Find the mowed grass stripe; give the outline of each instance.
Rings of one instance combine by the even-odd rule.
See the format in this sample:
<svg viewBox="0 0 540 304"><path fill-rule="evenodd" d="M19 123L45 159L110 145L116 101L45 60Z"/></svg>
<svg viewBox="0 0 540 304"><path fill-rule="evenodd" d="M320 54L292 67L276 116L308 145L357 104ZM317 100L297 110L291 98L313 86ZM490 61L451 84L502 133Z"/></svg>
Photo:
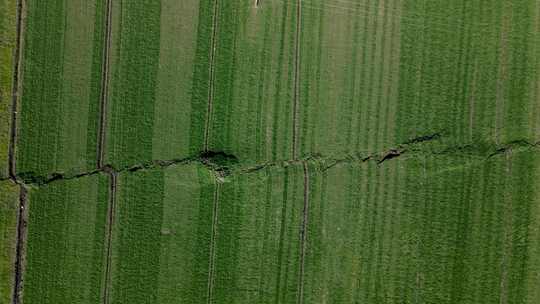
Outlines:
<svg viewBox="0 0 540 304"><path fill-rule="evenodd" d="M21 118L17 138L17 173L21 176L33 174L42 176L55 172L67 174L74 174L87 171L96 167L97 132L99 121L99 96L101 88L102 22L103 4L100 0L78 2L50 1L46 3L37 1L27 1L27 15L25 27L25 47L23 61L22 93L20 114Z"/></svg>
<svg viewBox="0 0 540 304"><path fill-rule="evenodd" d="M97 168L103 168L105 155L106 132L108 115L107 114L108 104L109 70L111 45L112 19L112 0L104 0L103 11L103 19L104 19L102 44L103 42L102 51L101 89L100 96L99 121L97 152Z"/></svg>
<svg viewBox="0 0 540 304"><path fill-rule="evenodd" d="M394 19L399 19L399 4L382 1L333 1L303 0L300 76L301 87L300 98L300 155L304 156L316 154L342 156L363 152L373 152L396 145L393 139L384 139L384 134L393 132L385 130L393 128L394 121L387 121L387 113L393 113L397 103L393 88L397 87L397 78L391 75L395 70L396 61L393 56L392 49L400 35L395 35Z"/></svg>
<svg viewBox="0 0 540 304"><path fill-rule="evenodd" d="M479 161L472 158L447 156L410 157L386 162L382 165L366 164L359 167L349 164L338 165L326 171L313 176L306 265L304 303L338 302L343 303L395 303L408 302L451 303L492 303L507 302L532 303L538 299L533 287L538 283L538 270L535 245L538 241L537 203L533 181L537 165L537 155L514 151L510 154L495 157L487 161Z"/></svg>
<svg viewBox="0 0 540 304"><path fill-rule="evenodd" d="M15 283L15 274L14 267L16 259L17 233L17 221L19 206L19 187L10 181L1 181L0 186L0 249L0 303L7 304L12 303L13 299Z"/></svg>
<svg viewBox="0 0 540 304"><path fill-rule="evenodd" d="M106 223L109 182L107 176L99 174L72 180L58 181L39 188L30 189L28 193L28 218L26 252L25 260L23 303L100 303L102 293L105 250Z"/></svg>
<svg viewBox="0 0 540 304"><path fill-rule="evenodd" d="M152 139L154 120L154 105L156 97L157 74L159 69L160 35L160 20L161 8L160 1L155 0L137 1L119 1L113 2L112 23L112 47L110 75L109 92L107 138L105 163L118 167L122 167L152 160Z"/></svg>
<svg viewBox="0 0 540 304"><path fill-rule="evenodd" d="M535 1L525 1L511 5L503 1L494 1L488 5L479 1L438 1L425 3L412 1L403 1L401 25L399 100L396 141L401 142L426 134L445 133L445 144L460 145L478 141L502 144L516 140L535 140L534 129L535 119L529 113L537 107L534 90L538 72L536 65L538 54L537 49L539 41L535 30L536 14L534 9L537 5Z"/></svg>
<svg viewBox="0 0 540 304"><path fill-rule="evenodd" d="M302 165L296 165L284 168L270 168L247 174L232 176L220 186L219 218L217 230L214 288L211 303L297 303L300 271L299 259L301 252L301 244L300 231L302 223L304 177Z"/></svg>
<svg viewBox="0 0 540 304"><path fill-rule="evenodd" d="M208 103L211 38L214 0L164 1L148 0L141 2L119 1L113 3L111 57L106 150L105 163L117 168L123 168L156 160L182 159L199 154L204 148L205 121Z"/></svg>
<svg viewBox="0 0 540 304"><path fill-rule="evenodd" d="M115 221L112 238L111 281L108 303L175 303L179 302L196 303L205 303L208 289L208 273L212 227L212 202L215 190L214 178L206 168L200 165L180 165L162 169L145 170L119 174L115 215Z"/></svg>
<svg viewBox="0 0 540 304"><path fill-rule="evenodd" d="M194 75L202 72L195 69L212 66L212 55L209 62L198 63L202 60L208 58L208 54L196 52L208 51L211 25L207 24L213 16L212 7L216 1L207 0L203 1L195 0L184 1L162 0L161 5L159 57L159 69L157 75L156 99L154 106L154 115L155 119L153 131L152 154L153 159L174 159L197 154L203 150L201 143L204 135L205 120L200 118L206 114L207 109L202 105L203 101L194 98L203 98L205 93L211 85L209 71L197 80ZM202 46L197 45L202 42ZM201 67L196 66L201 63Z"/></svg>
<svg viewBox="0 0 540 304"><path fill-rule="evenodd" d="M17 103L12 100L16 98L17 78L14 74L18 73L18 57L19 52L18 47L18 36L20 13L18 8L19 4L17 0L2 0L0 4L0 35L3 39L0 43L0 178L7 178L9 174L12 150L11 139L11 128L13 112Z"/></svg>
<svg viewBox="0 0 540 304"><path fill-rule="evenodd" d="M283 1L265 1L256 7L253 0L221 1L218 11L218 30L216 34L215 75L212 114L212 121L210 125L208 149L235 155L246 164L252 164L291 158L292 151L295 49L296 3Z"/></svg>

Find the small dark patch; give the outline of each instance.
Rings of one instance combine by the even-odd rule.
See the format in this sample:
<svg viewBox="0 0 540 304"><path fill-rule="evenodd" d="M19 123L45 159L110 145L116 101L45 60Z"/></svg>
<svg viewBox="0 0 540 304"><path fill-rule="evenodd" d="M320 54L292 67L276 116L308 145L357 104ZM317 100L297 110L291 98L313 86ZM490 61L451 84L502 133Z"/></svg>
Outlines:
<svg viewBox="0 0 540 304"><path fill-rule="evenodd" d="M23 181L23 183L28 184L35 184L39 185L46 184L49 180L49 178L45 176L36 174L35 172L22 172L17 175L18 179ZM60 179L62 175L58 174L52 174L51 176L55 177L56 179Z"/></svg>
<svg viewBox="0 0 540 304"><path fill-rule="evenodd" d="M378 161L378 164L384 163L383 162L397 157L401 155L404 151L402 151L393 149L389 151Z"/></svg>
<svg viewBox="0 0 540 304"><path fill-rule="evenodd" d="M200 154L200 161L212 170L222 173L227 176L230 171L230 168L237 165L239 161L237 157L231 154L228 154L222 151L207 151Z"/></svg>
<svg viewBox="0 0 540 304"><path fill-rule="evenodd" d="M416 144L424 142L432 141L440 139L443 136L439 133L433 133L435 134L421 136L413 138L404 143L407 145L414 144Z"/></svg>

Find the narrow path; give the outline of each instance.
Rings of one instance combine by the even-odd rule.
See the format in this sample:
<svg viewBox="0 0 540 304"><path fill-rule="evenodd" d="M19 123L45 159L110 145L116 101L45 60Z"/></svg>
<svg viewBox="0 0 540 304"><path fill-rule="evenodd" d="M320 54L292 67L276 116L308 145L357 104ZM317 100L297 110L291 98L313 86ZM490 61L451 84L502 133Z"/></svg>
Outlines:
<svg viewBox="0 0 540 304"><path fill-rule="evenodd" d="M204 152L209 151L210 123L211 125L213 110L213 96L214 92L215 64L216 42L218 22L218 18L219 0L215 0L214 4L213 13L213 19L210 56L209 71L209 84L208 93L207 114L205 123L204 144Z"/></svg>
<svg viewBox="0 0 540 304"><path fill-rule="evenodd" d="M8 149L9 175L14 181L16 174L16 155L17 129L17 113L19 96L21 67L22 42L23 28L23 19L24 9L23 0L18 0L17 7L16 40L16 44L14 56L14 68L13 72L12 95L11 117L10 136L10 141Z"/></svg>
<svg viewBox="0 0 540 304"><path fill-rule="evenodd" d="M25 252L26 237L27 215L27 192L26 188L22 185L20 185L20 191L19 208L17 220L16 250L15 266L14 277L14 283L12 299L12 304L17 304L22 303L21 297L22 295L23 277L22 279L23 272Z"/></svg>
<svg viewBox="0 0 540 304"><path fill-rule="evenodd" d="M210 246L209 264L208 279L207 302L208 304L212 303L213 292L214 284L215 260L216 242L217 232L218 214L219 198L220 184L216 178L215 184L215 188L213 204L213 211L212 228Z"/></svg>
<svg viewBox="0 0 540 304"><path fill-rule="evenodd" d="M111 274L112 244L112 238L113 230L115 219L116 199L117 185L117 173L110 171L110 190L108 213L108 219L107 226L108 224L106 239L106 250L105 273L102 298L103 296L103 303L105 304L109 303L110 296L109 291Z"/></svg>
<svg viewBox="0 0 540 304"><path fill-rule="evenodd" d="M105 44L103 49L102 68L102 78L100 104L100 123L98 132L97 163L98 168L103 168L104 164L107 121L108 95L109 73L109 55L111 46L112 16L112 0L107 0L105 14L106 12L105 29Z"/></svg>
<svg viewBox="0 0 540 304"><path fill-rule="evenodd" d="M304 186L304 190L303 197L304 195L303 213L302 226L300 232L300 239L301 243L300 252L300 258L299 260L300 270L298 286L298 299L297 303L302 304L304 300L304 283L305 261L306 250L307 232L308 223L309 215L309 182L310 184L308 163L303 161Z"/></svg>
<svg viewBox="0 0 540 304"><path fill-rule="evenodd" d="M294 83L294 90L293 113L293 131L292 138L293 144L292 155L292 159L298 159L298 140L299 124L298 120L300 86L299 82L300 66L300 59L301 19L301 10L302 6L301 1L303 0L297 0L296 21L295 53L295 60Z"/></svg>

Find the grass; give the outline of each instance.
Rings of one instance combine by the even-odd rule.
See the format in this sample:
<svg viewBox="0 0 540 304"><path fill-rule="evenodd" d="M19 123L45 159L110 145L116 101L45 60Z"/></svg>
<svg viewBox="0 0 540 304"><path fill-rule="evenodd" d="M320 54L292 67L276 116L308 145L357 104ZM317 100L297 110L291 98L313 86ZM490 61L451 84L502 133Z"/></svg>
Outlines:
<svg viewBox="0 0 540 304"><path fill-rule="evenodd" d="M219 1L216 40L214 93L208 142L210 150L221 151L235 155L246 163L258 163L277 160L290 159L292 155L293 106L294 98L293 93L296 14L294 1L265 1L256 9L252 0Z"/></svg>
<svg viewBox="0 0 540 304"><path fill-rule="evenodd" d="M210 247L212 228L213 199L215 190L214 179L202 165L170 166L163 170L144 170L133 173L127 173L119 175L114 229L113 234L111 269L110 295L109 303L175 303L179 302L194 303L205 302L207 294Z"/></svg>
<svg viewBox="0 0 540 304"><path fill-rule="evenodd" d="M18 187L9 181L4 181L0 183L0 245L0 302L2 304L7 304L12 302L14 270L13 266L15 262L17 220L19 201L19 195Z"/></svg>
<svg viewBox="0 0 540 304"><path fill-rule="evenodd" d="M118 1L113 4L113 16L110 90L109 97L106 162L120 168L157 159L171 159L184 158L195 155L202 151L206 111L208 98L210 45L213 1L155 1L127 2Z"/></svg>
<svg viewBox="0 0 540 304"><path fill-rule="evenodd" d="M295 303L298 296L298 280L300 272L299 258L301 245L299 233L302 222L303 198L303 166L296 165L285 168L271 168L249 174L234 176L221 185L219 189L215 250L212 296L211 303Z"/></svg>
<svg viewBox="0 0 540 304"><path fill-rule="evenodd" d="M19 114L20 118L17 146L17 172L21 174L47 175L53 172L72 174L90 170L96 166L97 144L97 135L99 120L99 103L101 76L101 62L103 43L103 1L63 1L57 0L44 2L31 0L26 3L26 18L24 33L24 43L22 77L22 96Z"/></svg>
<svg viewBox="0 0 540 304"><path fill-rule="evenodd" d="M23 302L30 303L97 303L101 301L104 282L106 232L109 180L106 175L100 174L71 180L56 181L40 188L30 189L28 195L28 216L24 282Z"/></svg>
<svg viewBox="0 0 540 304"><path fill-rule="evenodd" d="M424 134L443 131L448 137L447 142L457 145L480 141L490 141L499 144L519 139L535 141L539 138L536 133L538 122L536 113L538 105L536 88L538 45L536 26L535 1L525 1L511 5L504 1L495 1L487 6L481 1L431 1L425 4L417 1L405 1L402 10L402 22L399 79L399 100L396 137L398 142Z"/></svg>
<svg viewBox="0 0 540 304"><path fill-rule="evenodd" d="M297 303L428 303L447 304L537 303L540 299L540 196L536 184L539 168L538 39L540 12L537 1L460 1L312 0L288 1L266 0L166 0L112 1L111 46L105 41L106 1L27 0L17 148L17 174L29 190L23 301L30 303ZM0 178L5 177L10 112L14 21L4 8L14 9L14 0L0 2L1 29L0 57L0 141ZM18 188L8 182L0 182L0 302L11 302ZM53 173L69 175L96 170L100 132L105 133L104 163L116 179L100 173L68 178ZM106 109L100 114L104 48L109 48ZM99 129L101 114L106 118L104 131ZM60 176L48 184L44 176Z"/></svg>
<svg viewBox="0 0 540 304"><path fill-rule="evenodd" d="M307 0L302 2L300 58L299 143L300 156L316 154L341 156L358 152L371 153L388 149L396 145L393 134L395 126L395 112L398 101L397 97L401 24L400 20L401 8L398 2L376 1Z"/></svg>
<svg viewBox="0 0 540 304"><path fill-rule="evenodd" d="M379 167L373 164L337 166L322 174L318 174L312 170L308 238L306 263L304 303L497 303L502 302L533 303L534 285L538 283L538 266L534 249L537 243L538 224L535 213L538 203L533 182L538 170L525 170L537 162L537 156L520 151L481 162L468 158L436 156L392 160Z"/></svg>
<svg viewBox="0 0 540 304"><path fill-rule="evenodd" d="M13 59L16 42L16 1L12 0L2 0L0 3L0 28L0 116L0 178L8 176L8 150L11 119L10 113L12 102L12 79L14 67L14 63Z"/></svg>

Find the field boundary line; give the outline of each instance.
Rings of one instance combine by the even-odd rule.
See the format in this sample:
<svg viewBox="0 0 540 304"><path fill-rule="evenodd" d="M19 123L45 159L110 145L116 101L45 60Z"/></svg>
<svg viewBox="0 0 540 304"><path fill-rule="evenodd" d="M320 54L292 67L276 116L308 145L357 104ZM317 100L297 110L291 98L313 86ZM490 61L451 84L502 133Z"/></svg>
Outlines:
<svg viewBox="0 0 540 304"><path fill-rule="evenodd" d="M309 185L310 181L309 176L309 172L308 163L304 161L303 164L304 186L303 193L303 208L302 225L300 231L300 256L299 260L300 270L298 281L298 304L303 304L304 300L304 285L305 263L306 249L307 233L307 229L309 217L309 191L310 193Z"/></svg>
<svg viewBox="0 0 540 304"><path fill-rule="evenodd" d="M102 77L100 103L100 121L98 133L97 162L97 168L103 168L104 164L105 145L106 137L107 119L108 97L109 73L109 58L112 36L112 0L107 0L105 10L105 26L104 30L105 38L105 43L102 52Z"/></svg>
<svg viewBox="0 0 540 304"><path fill-rule="evenodd" d="M219 209L218 207L219 203L219 199L220 183L216 177L215 182L215 186L213 204L212 227L210 245L209 264L208 279L207 302L208 304L212 303L213 292L214 284L215 269L216 241L217 235L218 213Z"/></svg>
<svg viewBox="0 0 540 304"><path fill-rule="evenodd" d="M297 160L298 154L298 140L299 124L298 120L299 110L300 86L299 82L300 74L300 65L301 25L301 11L302 5L301 0L297 0L296 20L295 55L294 87L293 108L293 127L292 142L293 146L292 149L292 158Z"/></svg>
<svg viewBox="0 0 540 304"><path fill-rule="evenodd" d="M17 219L16 244L16 252L14 268L14 276L12 300L12 304L17 304L22 303L21 297L22 295L24 265L25 257L25 250L27 231L27 221L28 217L27 206L27 188L23 185L19 185L20 189L19 200L19 207Z"/></svg>
<svg viewBox="0 0 540 304"><path fill-rule="evenodd" d="M25 8L24 0L17 0L16 19L16 41L15 50L13 56L13 65L12 93L11 110L10 140L8 148L8 173L11 179L15 180L16 174L16 147L18 128L17 129L18 119L17 113L18 111L19 97L21 86L20 82L22 59L22 53L23 41L22 37L24 29L23 23Z"/></svg>
<svg viewBox="0 0 540 304"><path fill-rule="evenodd" d="M118 176L117 172L111 171L109 174L110 181L109 196L108 204L107 227L106 249L105 262L105 270L103 283L102 298L103 303L105 304L109 303L109 287L111 278L112 250L112 238L114 224L115 220L116 204L116 199Z"/></svg>
<svg viewBox="0 0 540 304"><path fill-rule="evenodd" d="M215 69L215 59L217 43L217 34L218 20L219 0L214 0L213 14L212 25L212 30L211 45L209 65L209 83L208 92L207 111L205 124L204 137L204 146L203 151L208 151L210 132L210 125L212 120L213 112L213 99L214 91Z"/></svg>

